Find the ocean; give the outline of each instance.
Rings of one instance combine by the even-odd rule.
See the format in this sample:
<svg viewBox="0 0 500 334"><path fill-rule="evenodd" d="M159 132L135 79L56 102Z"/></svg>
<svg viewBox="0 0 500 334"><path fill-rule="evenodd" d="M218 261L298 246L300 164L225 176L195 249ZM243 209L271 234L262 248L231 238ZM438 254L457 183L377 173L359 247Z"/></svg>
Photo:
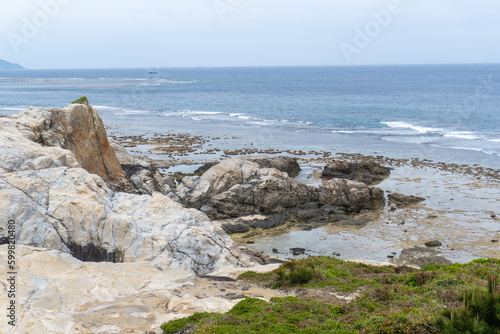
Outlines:
<svg viewBox="0 0 500 334"><path fill-rule="evenodd" d="M423 158L451 163L479 164L485 167L500 168L500 64L479 65L417 65L395 66L199 68L56 70L32 70L0 71L0 114L8 115L16 113L29 106L63 107L81 96L87 96L90 102L100 113L111 134L120 135L166 133L191 133L197 135L239 138L228 146L238 147L252 143L254 147L375 154L396 158Z"/></svg>
<svg viewBox="0 0 500 334"><path fill-rule="evenodd" d="M111 136L140 136L151 138L160 135L190 134L195 139L196 152L170 157L155 149L156 143L128 148L133 154L144 154L154 159L173 162L166 171L193 171L206 161L221 159L223 150L249 149L314 152L357 153L400 159L416 158L495 169L500 169L500 64L492 65L443 65L320 67L207 68L193 68L0 71L0 114L12 115L29 106L62 107L83 96L98 110ZM443 242L442 254L453 261L464 262L480 257L500 257L500 251L491 240L500 238L497 216L500 198L500 185L498 181L432 168L417 168L403 166L394 168L390 178L377 185L387 192L392 191L427 198L422 207L393 211L384 210L365 227L340 227L333 224L307 231L293 229L285 233L256 238L249 248L286 259L292 256L288 249L294 247L307 248L306 256L341 254L341 259L359 259L380 262L387 261L389 255L437 238ZM298 178L305 183L322 183L311 176L322 171L324 160L315 162L300 161L303 170ZM274 254L273 248L279 249L280 254Z"/></svg>

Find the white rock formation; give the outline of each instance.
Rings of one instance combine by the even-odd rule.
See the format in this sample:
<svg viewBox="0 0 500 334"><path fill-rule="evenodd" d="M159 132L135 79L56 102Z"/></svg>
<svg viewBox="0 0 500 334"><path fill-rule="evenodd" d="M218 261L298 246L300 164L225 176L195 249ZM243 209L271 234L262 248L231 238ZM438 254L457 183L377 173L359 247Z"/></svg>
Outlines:
<svg viewBox="0 0 500 334"><path fill-rule="evenodd" d="M17 245L16 254L17 258L16 295L14 299L8 298L6 282L2 279L3 286L0 290L0 306L9 305L11 300L16 302L16 327L7 324L5 314L0 324L0 333L21 334L62 334L85 333L113 334L130 333L143 334L150 331L161 333L159 326L167 321L190 315L196 312L226 312L242 299L230 300L217 296L195 297L197 291L191 291L195 286L195 275L182 271L162 271L149 262L119 263L98 263L82 262L67 254L57 251ZM3 244L0 248L0 258L4 260L7 256L7 246ZM9 272L6 261L0 261L0 272L4 273Z"/></svg>
<svg viewBox="0 0 500 334"><path fill-rule="evenodd" d="M35 108L24 112L18 119L0 119L0 214L3 218L0 224L0 238L6 235L8 219L15 220L17 229L17 243L53 249L76 255L79 259L96 260L150 261L159 268L171 270L184 270L204 273L229 265L244 266L253 264L250 256L243 254L220 228L213 225L204 214L194 209L186 209L160 193L142 196L111 191L101 177L90 173L81 168L73 153L57 146L47 147L35 142L40 137L39 127L35 129L29 127L40 123L32 120L54 112L55 108L45 109Z"/></svg>

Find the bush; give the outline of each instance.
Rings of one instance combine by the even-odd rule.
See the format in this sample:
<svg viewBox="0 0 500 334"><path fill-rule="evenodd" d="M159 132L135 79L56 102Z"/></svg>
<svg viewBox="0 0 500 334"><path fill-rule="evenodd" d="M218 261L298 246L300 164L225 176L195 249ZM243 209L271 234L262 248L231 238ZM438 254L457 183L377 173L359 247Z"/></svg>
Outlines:
<svg viewBox="0 0 500 334"><path fill-rule="evenodd" d="M438 320L438 326L442 328L444 333L455 334L455 333L488 334L496 334L500 333L500 294L497 289L497 278L491 274L488 280L488 287L487 291L480 288L474 288L464 293L460 299L463 303L461 308L443 311L442 318Z"/></svg>
<svg viewBox="0 0 500 334"><path fill-rule="evenodd" d="M313 264L304 262L293 261L286 264L279 268L277 272L278 278L277 286L285 285L294 286L308 283L315 278L315 272Z"/></svg>

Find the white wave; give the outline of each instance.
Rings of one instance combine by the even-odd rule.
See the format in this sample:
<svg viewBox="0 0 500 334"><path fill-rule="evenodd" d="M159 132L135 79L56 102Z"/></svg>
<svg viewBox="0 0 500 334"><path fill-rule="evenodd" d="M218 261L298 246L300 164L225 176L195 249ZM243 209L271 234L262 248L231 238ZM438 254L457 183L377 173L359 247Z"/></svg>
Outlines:
<svg viewBox="0 0 500 334"><path fill-rule="evenodd" d="M397 122L381 122L381 124L385 124L391 128L399 128L410 129L416 131L420 133L437 132L443 131L443 129L439 128L425 127L412 124L404 122L400 122L396 121Z"/></svg>
<svg viewBox="0 0 500 334"><path fill-rule="evenodd" d="M120 112L113 113L116 115L124 115L141 114L147 114L151 113L150 111L142 110L124 109Z"/></svg>
<svg viewBox="0 0 500 334"><path fill-rule="evenodd" d="M195 83L198 81L196 80L188 81L184 81L168 80L164 80L165 82L175 84L186 84ZM163 82L163 79L162 80Z"/></svg>
<svg viewBox="0 0 500 334"><path fill-rule="evenodd" d="M244 114L238 113L230 113L229 116L233 117L237 117L242 115Z"/></svg>
<svg viewBox="0 0 500 334"><path fill-rule="evenodd" d="M475 147L466 147L456 146L450 147L441 145L433 144L429 146L431 146L440 148L451 149L462 150L478 152L484 153L490 155L500 155L496 152L490 151Z"/></svg>
<svg viewBox="0 0 500 334"><path fill-rule="evenodd" d="M188 111L183 111L189 114L204 115L215 115L222 114L221 112L209 111L194 111L186 110Z"/></svg>
<svg viewBox="0 0 500 334"><path fill-rule="evenodd" d="M273 125L269 122L263 121L256 121L254 122L247 122L247 124L255 125L266 126L271 126Z"/></svg>
<svg viewBox="0 0 500 334"><path fill-rule="evenodd" d="M251 117L247 116L238 116L239 119L243 119L248 120L246 119L251 119Z"/></svg>
<svg viewBox="0 0 500 334"><path fill-rule="evenodd" d="M473 132L467 131L454 131L444 134L444 137L448 137L464 139L468 139L472 140L476 139L480 139L481 137L476 136Z"/></svg>
<svg viewBox="0 0 500 334"><path fill-rule="evenodd" d="M488 141L493 142L500 142L500 139L488 139Z"/></svg>
<svg viewBox="0 0 500 334"><path fill-rule="evenodd" d="M490 155L495 155L496 153L491 151L487 151L483 149L479 148L471 147L451 147L452 149L465 150L480 152Z"/></svg>
<svg viewBox="0 0 500 334"><path fill-rule="evenodd" d="M121 108L116 107L106 106L102 106L96 105L92 107L96 108L94 109L109 110L117 110Z"/></svg>
<svg viewBox="0 0 500 334"><path fill-rule="evenodd" d="M6 110L17 111L21 111L25 109L25 108L8 107L0 107L0 110Z"/></svg>
<svg viewBox="0 0 500 334"><path fill-rule="evenodd" d="M98 80L122 80L137 81L141 81L152 80L148 78L98 78ZM90 79L91 81L91 78Z"/></svg>
<svg viewBox="0 0 500 334"><path fill-rule="evenodd" d="M332 130L332 133L347 133L345 134L350 133L348 134L352 133L356 133L358 131L343 130Z"/></svg>

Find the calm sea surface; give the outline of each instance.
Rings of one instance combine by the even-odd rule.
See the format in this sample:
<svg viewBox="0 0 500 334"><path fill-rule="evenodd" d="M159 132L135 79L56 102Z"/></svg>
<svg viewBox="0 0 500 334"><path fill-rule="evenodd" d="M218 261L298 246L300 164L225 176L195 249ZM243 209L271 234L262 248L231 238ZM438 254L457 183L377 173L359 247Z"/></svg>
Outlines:
<svg viewBox="0 0 500 334"><path fill-rule="evenodd" d="M397 158L417 157L457 163L480 164L486 167L500 168L500 65L439 65L405 66L221 68L60 70L36 70L0 71L0 114L13 114L28 106L51 106L62 107L85 94L100 113L107 125L119 129L120 134L176 132L210 135L239 136L244 141L250 141L262 147L327 150L371 154L375 153Z"/></svg>

